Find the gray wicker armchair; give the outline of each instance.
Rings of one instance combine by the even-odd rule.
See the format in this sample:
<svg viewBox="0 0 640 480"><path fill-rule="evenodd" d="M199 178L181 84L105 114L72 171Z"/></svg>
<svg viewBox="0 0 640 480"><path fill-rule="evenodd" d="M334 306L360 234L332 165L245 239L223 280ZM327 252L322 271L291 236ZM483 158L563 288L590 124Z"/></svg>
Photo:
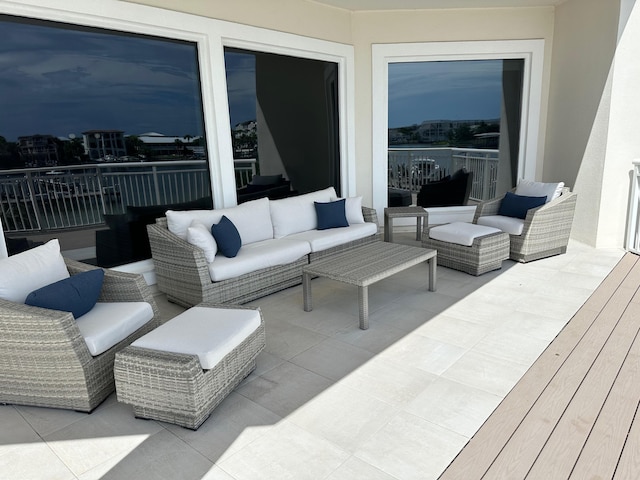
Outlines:
<svg viewBox="0 0 640 480"><path fill-rule="evenodd" d="M131 335L101 354L92 357L71 313L40 308L0 299L0 403L71 409L77 411L90 412L114 391L113 366L116 352L157 326L160 318L157 306L150 290L141 275L106 270L99 302L148 302L152 307L155 317ZM76 261L65 259L70 275L97 268Z"/></svg>
<svg viewBox="0 0 640 480"><path fill-rule="evenodd" d="M570 235L576 205L577 195L571 192L569 188L564 187L560 196L539 207L529 210L524 221L524 227L521 235L510 235L510 259L523 263L559 254L565 253ZM476 210L473 223L478 223L478 217L498 214L502 197L480 203Z"/></svg>

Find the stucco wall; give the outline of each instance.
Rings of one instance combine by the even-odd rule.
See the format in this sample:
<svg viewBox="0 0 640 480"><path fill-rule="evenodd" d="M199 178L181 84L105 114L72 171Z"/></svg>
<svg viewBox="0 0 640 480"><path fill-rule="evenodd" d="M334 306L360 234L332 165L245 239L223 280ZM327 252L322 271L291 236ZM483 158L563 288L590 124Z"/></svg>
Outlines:
<svg viewBox="0 0 640 480"><path fill-rule="evenodd" d="M549 117L543 177L547 180L563 180L579 194L572 236L576 239L592 245L596 244L602 197L602 181L604 172L609 119L611 85L610 78L615 49L618 15L618 0L569 0L558 7L556 11L549 105Z"/></svg>

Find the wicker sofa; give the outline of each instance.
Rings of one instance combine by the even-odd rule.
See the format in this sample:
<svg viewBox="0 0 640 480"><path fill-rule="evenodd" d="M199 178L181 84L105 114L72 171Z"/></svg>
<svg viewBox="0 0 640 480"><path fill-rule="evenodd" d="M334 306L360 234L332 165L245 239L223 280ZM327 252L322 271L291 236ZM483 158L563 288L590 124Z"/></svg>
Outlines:
<svg viewBox="0 0 640 480"><path fill-rule="evenodd" d="M32 306L19 301L0 299L0 403L59 408L90 412L111 394L115 388L113 369L115 354L133 341L159 325L160 316L151 292L141 275L105 270L98 303L126 302L114 307L121 313L135 302L145 302L151 306L153 317L130 334L101 353L92 355L76 321L70 312ZM63 259L70 276L96 269L96 267L67 259Z"/></svg>
<svg viewBox="0 0 640 480"><path fill-rule="evenodd" d="M188 307L204 302L241 304L301 283L302 267L308 263L357 246L380 240L376 210L361 206L361 198L346 199L354 202L347 209L347 220L356 206L360 217L356 222L349 220L349 227L324 230L316 230L317 223L313 202L329 202L336 197L335 190L331 187L320 191L279 200L260 199L244 203L236 207L198 212L179 212L180 221L185 222L194 214L208 227L224 214L236 224L242 239L242 246L236 258L227 258L218 253L213 261L208 261L204 251L184 238L183 230L172 225L178 215L171 212L147 227L158 287L172 302Z"/></svg>

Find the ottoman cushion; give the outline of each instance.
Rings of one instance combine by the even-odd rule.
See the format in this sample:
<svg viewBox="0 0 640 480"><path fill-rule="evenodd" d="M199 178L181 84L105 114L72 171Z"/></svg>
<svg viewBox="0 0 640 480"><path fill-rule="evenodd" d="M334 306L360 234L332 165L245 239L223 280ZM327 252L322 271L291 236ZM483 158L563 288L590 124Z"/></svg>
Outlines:
<svg viewBox="0 0 640 480"><path fill-rule="evenodd" d="M429 237L433 239L465 246L471 246L475 238L500 232L500 230L493 227L461 222L454 222L449 224L433 227L429 230Z"/></svg>
<svg viewBox="0 0 640 480"><path fill-rule="evenodd" d="M497 228L511 235L521 235L524 227L524 220L517 218L498 215L488 215L486 216L482 216L477 219L478 224Z"/></svg>
<svg viewBox="0 0 640 480"><path fill-rule="evenodd" d="M248 309L236 309L193 307L179 315L132 343L133 346L168 352L196 355L201 365L204 370L212 369L228 354L260 326L261 318L258 310Z"/></svg>

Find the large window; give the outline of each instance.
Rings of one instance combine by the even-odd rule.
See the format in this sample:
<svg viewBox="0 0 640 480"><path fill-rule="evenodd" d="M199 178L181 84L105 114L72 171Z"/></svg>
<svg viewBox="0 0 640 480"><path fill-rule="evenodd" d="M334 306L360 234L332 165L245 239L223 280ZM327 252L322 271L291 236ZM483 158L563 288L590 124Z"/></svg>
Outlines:
<svg viewBox="0 0 640 480"><path fill-rule="evenodd" d="M446 143L449 150L460 147L467 158L442 162L443 169L451 170L460 166L482 168L490 164L497 166L478 173L476 181L488 181L484 184L476 183L475 197L480 199L499 194L514 185L517 178L535 179L541 165L538 160L540 113L542 85L542 63L544 42L540 40L515 40L509 41L445 42L374 45L372 49L373 87L373 205L379 210L387 204L391 175L393 168L393 143L416 134L411 141L422 140L431 147L440 142ZM402 107L403 95L417 92L412 104L406 102L418 116L411 119L410 129L402 129L396 122L395 105ZM419 182L426 181L431 173L435 178L439 173L425 167L436 163L436 152L425 152L417 166L425 165L424 171L414 167ZM486 155L476 161L467 149L497 150L498 160L486 159ZM476 114L470 107L475 104L480 106L491 102L493 113ZM440 89L440 93L431 96L428 102L417 101L421 93L427 93ZM494 85L492 89L480 91L481 82ZM401 86L394 81L412 79L413 83ZM410 181L412 177L410 165L405 170ZM422 75L416 75L415 69L423 69Z"/></svg>
<svg viewBox="0 0 640 480"><path fill-rule="evenodd" d="M389 187L415 195L424 183L440 179L464 168L473 174L473 179L470 197L472 201L487 200L503 194L516 184L519 153L522 88L524 59L503 60L464 60L390 63L388 71L389 153Z"/></svg>
<svg viewBox="0 0 640 480"><path fill-rule="evenodd" d="M169 206L183 205L212 206L197 48L196 43L3 15L0 19L0 54L4 61L0 74L0 191L2 201L0 218L8 237L72 236L78 258L105 266L121 264L150 257L144 228L129 232L124 231L137 221L151 221Z"/></svg>
<svg viewBox="0 0 640 480"><path fill-rule="evenodd" d="M331 62L241 49L225 48L225 60L229 103L239 203L264 196L274 199L334 186L339 193L341 188L339 137L340 124L338 110L338 64ZM253 174L259 174L261 178L257 184L249 182Z"/></svg>

